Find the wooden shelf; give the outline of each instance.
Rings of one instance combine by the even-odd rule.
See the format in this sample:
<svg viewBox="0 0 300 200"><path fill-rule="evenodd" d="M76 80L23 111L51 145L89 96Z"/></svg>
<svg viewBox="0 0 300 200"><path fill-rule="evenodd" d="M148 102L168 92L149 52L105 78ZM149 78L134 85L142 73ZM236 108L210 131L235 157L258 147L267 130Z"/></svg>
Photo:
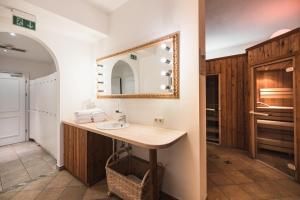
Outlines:
<svg viewBox="0 0 300 200"><path fill-rule="evenodd" d="M218 122L219 120L219 118L215 116L207 116L206 120L207 118L207 121Z"/></svg>
<svg viewBox="0 0 300 200"><path fill-rule="evenodd" d="M207 132L210 133L219 133L219 129L215 127L207 127Z"/></svg>
<svg viewBox="0 0 300 200"><path fill-rule="evenodd" d="M264 107L260 106L262 107L258 106L260 107L256 107L257 111L261 112L276 113L293 113L294 109L294 107L280 106L274 106Z"/></svg>
<svg viewBox="0 0 300 200"><path fill-rule="evenodd" d="M277 146L283 148L289 148L293 149L294 147L294 145L292 141L287 141L274 139L266 138L262 138L258 137L257 140L259 144L269 145L273 146Z"/></svg>
<svg viewBox="0 0 300 200"><path fill-rule="evenodd" d="M293 88L261 88L260 91L260 98L265 99L292 99L293 97Z"/></svg>
<svg viewBox="0 0 300 200"><path fill-rule="evenodd" d="M293 154L294 152L294 143L291 141L286 141L273 139L265 138L257 138L258 148L274 151L286 153Z"/></svg>
<svg viewBox="0 0 300 200"><path fill-rule="evenodd" d="M208 137L207 136L207 141L215 142L219 142L219 139L218 138Z"/></svg>
<svg viewBox="0 0 300 200"><path fill-rule="evenodd" d="M219 138L217 138L213 136L207 135L207 142L215 143L219 144Z"/></svg>
<svg viewBox="0 0 300 200"><path fill-rule="evenodd" d="M277 129L284 130L293 131L294 129L294 123L292 122L277 121L265 120L257 120L257 126L261 128Z"/></svg>

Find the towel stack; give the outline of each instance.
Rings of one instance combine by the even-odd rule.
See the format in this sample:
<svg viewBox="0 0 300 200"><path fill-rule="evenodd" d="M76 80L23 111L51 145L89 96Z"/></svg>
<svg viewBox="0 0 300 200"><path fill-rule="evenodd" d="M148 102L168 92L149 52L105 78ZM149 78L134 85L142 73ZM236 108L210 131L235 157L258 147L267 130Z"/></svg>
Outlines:
<svg viewBox="0 0 300 200"><path fill-rule="evenodd" d="M105 113L102 109L96 108L95 109L91 109L78 111L74 113L75 117L75 122L78 123L84 123L99 122L107 120L106 114Z"/></svg>

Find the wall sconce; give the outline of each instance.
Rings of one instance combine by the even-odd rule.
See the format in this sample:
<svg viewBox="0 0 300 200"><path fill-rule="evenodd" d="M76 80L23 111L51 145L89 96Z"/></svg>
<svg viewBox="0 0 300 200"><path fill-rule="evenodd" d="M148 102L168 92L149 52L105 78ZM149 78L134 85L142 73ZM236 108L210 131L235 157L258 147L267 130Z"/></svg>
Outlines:
<svg viewBox="0 0 300 200"><path fill-rule="evenodd" d="M171 60L168 59L164 57L162 57L160 61L165 64L171 64Z"/></svg>
<svg viewBox="0 0 300 200"><path fill-rule="evenodd" d="M169 76L169 78L172 74L172 70L167 70L169 71L161 71L161 76Z"/></svg>

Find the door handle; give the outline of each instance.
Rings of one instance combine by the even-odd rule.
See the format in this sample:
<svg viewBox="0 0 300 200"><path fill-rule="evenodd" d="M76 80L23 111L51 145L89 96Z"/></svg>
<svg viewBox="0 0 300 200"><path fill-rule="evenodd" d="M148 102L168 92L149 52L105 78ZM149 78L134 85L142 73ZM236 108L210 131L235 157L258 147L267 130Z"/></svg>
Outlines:
<svg viewBox="0 0 300 200"><path fill-rule="evenodd" d="M211 111L215 112L217 110L210 108L206 108L206 111Z"/></svg>
<svg viewBox="0 0 300 200"><path fill-rule="evenodd" d="M269 114L265 113L258 112L252 111L249 112L249 113L254 115L263 116L271 116Z"/></svg>

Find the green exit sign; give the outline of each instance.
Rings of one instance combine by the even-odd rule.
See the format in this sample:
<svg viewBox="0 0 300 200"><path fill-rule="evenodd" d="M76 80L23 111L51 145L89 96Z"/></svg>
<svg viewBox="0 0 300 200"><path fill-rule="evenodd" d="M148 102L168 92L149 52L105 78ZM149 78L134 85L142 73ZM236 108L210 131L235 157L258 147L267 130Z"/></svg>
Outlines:
<svg viewBox="0 0 300 200"><path fill-rule="evenodd" d="M36 22L26 19L19 17L14 15L13 18L13 24L18 26L26 28L32 30L36 30Z"/></svg>

